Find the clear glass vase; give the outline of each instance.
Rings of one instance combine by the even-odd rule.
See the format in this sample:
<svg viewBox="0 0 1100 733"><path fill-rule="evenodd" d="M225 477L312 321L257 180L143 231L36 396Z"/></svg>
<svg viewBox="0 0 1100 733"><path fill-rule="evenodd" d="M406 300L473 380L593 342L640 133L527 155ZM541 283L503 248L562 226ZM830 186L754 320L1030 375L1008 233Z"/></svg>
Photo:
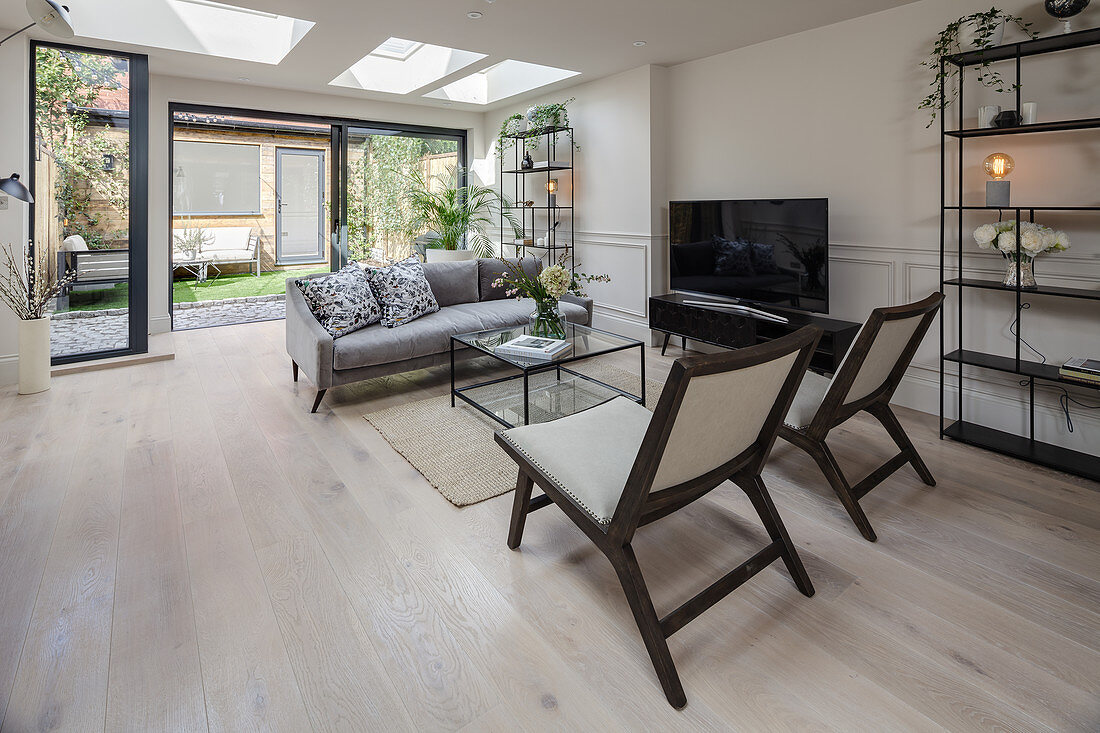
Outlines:
<svg viewBox="0 0 1100 733"><path fill-rule="evenodd" d="M549 300L545 301L536 301L536 310L529 316L529 335L547 338L562 339L566 338L566 320L564 314L560 311L557 300Z"/></svg>
<svg viewBox="0 0 1100 733"><path fill-rule="evenodd" d="M1004 286L1016 288L1017 284L1017 274L1019 274L1019 284L1021 288L1032 288L1037 287L1033 269L1033 259L1028 257L1023 257L1019 265L1019 272L1017 272L1017 265L1014 259L1010 258L1006 258L1006 269L1003 282Z"/></svg>

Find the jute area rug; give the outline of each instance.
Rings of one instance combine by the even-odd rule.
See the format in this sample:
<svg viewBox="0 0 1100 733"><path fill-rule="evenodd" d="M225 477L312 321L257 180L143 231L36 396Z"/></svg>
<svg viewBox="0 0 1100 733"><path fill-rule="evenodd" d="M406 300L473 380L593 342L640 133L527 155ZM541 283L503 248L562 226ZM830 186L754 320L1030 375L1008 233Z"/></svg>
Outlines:
<svg viewBox="0 0 1100 733"><path fill-rule="evenodd" d="M363 415L386 440L446 498L457 507L466 506L498 496L514 489L517 472L516 465L494 441L494 432L504 427L459 399L452 409L448 394L399 405ZM558 383L554 371L531 377L531 423L546 419L547 407L565 405L573 412L603 400L605 392L578 378ZM640 386L639 375L597 361L570 367L635 395ZM513 381L480 389L477 399L482 404L499 399L501 403L521 408L522 381ZM646 404L652 410L664 384L647 379ZM517 417L514 413L504 419L519 424L522 420L522 412Z"/></svg>

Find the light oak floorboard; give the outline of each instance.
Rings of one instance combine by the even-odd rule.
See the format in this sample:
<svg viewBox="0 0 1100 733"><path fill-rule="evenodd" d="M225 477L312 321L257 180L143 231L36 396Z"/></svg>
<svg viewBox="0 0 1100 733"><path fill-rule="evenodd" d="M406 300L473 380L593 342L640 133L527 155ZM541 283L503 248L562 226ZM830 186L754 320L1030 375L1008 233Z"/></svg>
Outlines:
<svg viewBox="0 0 1100 733"><path fill-rule="evenodd" d="M764 477L818 591L809 600L797 592L781 563L773 565L669 639L690 702L682 712L667 706L611 566L553 506L531 516L519 552L505 547L511 494L460 510L447 503L361 416L368 411L447 393L448 369L422 370L331 390L316 415L308 414L316 390L305 377L292 383L281 321L175 333L176 360L57 377L47 393L22 397L0 387L0 716L5 730L937 730L1094 730L1100 726L1100 504L1097 484L937 438L935 417L899 408L897 412L940 483L926 488L906 466L862 500L881 540L865 543L809 458L779 441ZM768 542L750 502L728 484L686 509L640 530L633 544L659 612L666 612ZM857 416L829 439L843 467L857 479L894 451L877 421ZM679 351L647 351L647 375L663 380ZM477 360L459 364L459 382L482 378L495 367ZM615 354L606 361L633 372L637 354Z"/></svg>

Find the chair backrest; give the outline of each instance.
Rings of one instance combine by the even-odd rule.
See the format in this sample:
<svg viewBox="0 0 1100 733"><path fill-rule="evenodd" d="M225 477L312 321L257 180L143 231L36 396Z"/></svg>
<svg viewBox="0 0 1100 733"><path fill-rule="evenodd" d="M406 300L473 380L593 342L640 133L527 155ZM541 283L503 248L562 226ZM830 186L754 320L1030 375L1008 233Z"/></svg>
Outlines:
<svg viewBox="0 0 1100 733"><path fill-rule="evenodd" d="M766 344L718 354L678 359L673 365L608 531L633 533L650 493L672 488L674 493L704 493L746 466L755 473L762 468L773 443L782 417L786 414L822 331L812 326Z"/></svg>
<svg viewBox="0 0 1100 733"><path fill-rule="evenodd" d="M943 293L935 292L924 299L910 304L873 310L838 369L815 417L828 422L844 407L855 405L872 396L892 395L941 305L944 298Z"/></svg>

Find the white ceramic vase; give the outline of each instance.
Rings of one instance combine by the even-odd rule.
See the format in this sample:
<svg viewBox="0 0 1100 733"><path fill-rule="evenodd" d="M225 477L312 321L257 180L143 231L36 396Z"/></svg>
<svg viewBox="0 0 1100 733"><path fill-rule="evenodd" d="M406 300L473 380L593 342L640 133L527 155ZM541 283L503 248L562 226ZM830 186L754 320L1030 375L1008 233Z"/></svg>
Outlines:
<svg viewBox="0 0 1100 733"><path fill-rule="evenodd" d="M476 254L473 250L463 249L450 250L434 248L426 249L426 262L447 262L471 260L476 258Z"/></svg>
<svg viewBox="0 0 1100 733"><path fill-rule="evenodd" d="M18 364L18 394L33 394L47 390L50 386L51 357L50 352L50 319L45 317L36 319L19 321L18 332L19 359Z"/></svg>

